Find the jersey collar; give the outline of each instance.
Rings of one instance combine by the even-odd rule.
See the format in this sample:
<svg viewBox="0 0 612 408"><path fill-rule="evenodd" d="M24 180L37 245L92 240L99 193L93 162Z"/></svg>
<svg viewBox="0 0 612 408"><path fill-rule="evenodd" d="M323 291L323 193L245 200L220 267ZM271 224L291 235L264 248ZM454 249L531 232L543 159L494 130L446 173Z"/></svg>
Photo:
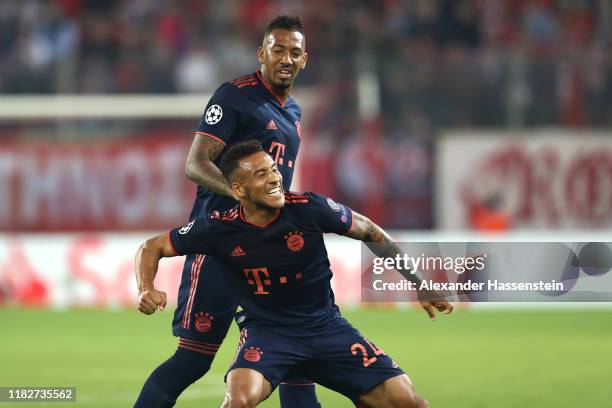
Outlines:
<svg viewBox="0 0 612 408"><path fill-rule="evenodd" d="M262 229L267 227L279 219L282 211L282 208L279 212L277 216L265 224L261 225L258 225L250 222L246 220L246 219L243 212L243 207L244 206L240 205L239 210L239 214L241 221L249 225L253 226L257 228L261 228Z"/></svg>
<svg viewBox="0 0 612 408"><path fill-rule="evenodd" d="M281 107L285 107L285 105L289 96L286 97L288 98L284 98L274 91L272 88L263 77L263 76L260 70L256 70L256 74L260 81L271 95L275 97L278 102L280 103Z"/></svg>

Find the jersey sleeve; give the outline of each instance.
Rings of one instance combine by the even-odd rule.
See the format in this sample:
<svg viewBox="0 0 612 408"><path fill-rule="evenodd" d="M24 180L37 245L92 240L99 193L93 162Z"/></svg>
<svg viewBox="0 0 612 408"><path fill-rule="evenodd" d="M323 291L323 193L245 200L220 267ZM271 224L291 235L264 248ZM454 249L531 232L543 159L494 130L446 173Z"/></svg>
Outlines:
<svg viewBox="0 0 612 408"><path fill-rule="evenodd" d="M225 83L215 91L208 103L196 130L196 134L201 134L212 138L219 141L225 145L230 144L232 136L239 125L241 96L233 85Z"/></svg>
<svg viewBox="0 0 612 408"><path fill-rule="evenodd" d="M352 223L352 212L349 207L336 202L331 198L313 193L307 193L309 197L309 208L312 218L323 233L334 233L342 235L346 234L350 230Z"/></svg>
<svg viewBox="0 0 612 408"><path fill-rule="evenodd" d="M191 221L185 226L173 229L169 231L169 237L172 247L178 255L197 254L210 254L213 248L212 241L212 237L213 233L210 227L208 218L198 217Z"/></svg>

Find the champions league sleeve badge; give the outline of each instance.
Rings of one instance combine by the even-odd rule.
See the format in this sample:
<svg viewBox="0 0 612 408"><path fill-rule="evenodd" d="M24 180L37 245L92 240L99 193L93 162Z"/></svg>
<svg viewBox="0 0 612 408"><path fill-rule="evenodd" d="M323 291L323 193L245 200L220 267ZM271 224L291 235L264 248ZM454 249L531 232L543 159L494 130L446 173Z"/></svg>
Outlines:
<svg viewBox="0 0 612 408"><path fill-rule="evenodd" d="M334 201L334 200L328 197L326 201L330 208L335 212L340 212L341 208L339 204Z"/></svg>
<svg viewBox="0 0 612 408"><path fill-rule="evenodd" d="M185 226L181 227L178 232L183 235L188 233L194 224L195 223L195 219L194 219Z"/></svg>
<svg viewBox="0 0 612 408"><path fill-rule="evenodd" d="M212 105L206 110L205 115L205 122L210 125L212 125L216 124L221 120L223 115L223 111L221 107L219 105L215 104L213 105Z"/></svg>

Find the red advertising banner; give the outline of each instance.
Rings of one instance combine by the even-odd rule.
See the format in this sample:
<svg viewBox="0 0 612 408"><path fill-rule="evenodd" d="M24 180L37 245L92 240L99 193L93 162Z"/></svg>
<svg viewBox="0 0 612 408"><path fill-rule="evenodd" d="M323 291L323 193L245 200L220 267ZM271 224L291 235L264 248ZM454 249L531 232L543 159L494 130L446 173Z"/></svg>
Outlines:
<svg viewBox="0 0 612 408"><path fill-rule="evenodd" d="M463 133L456 132L442 139L437 147L436 195L437 199L437 223L439 228L450 229L480 229L483 218L490 225L513 229L609 229L612 224L612 139L608 133L584 132L536 131L517 135L499 132Z"/></svg>
<svg viewBox="0 0 612 408"><path fill-rule="evenodd" d="M17 231L159 230L184 223L187 219L194 197L195 185L186 179L184 172L185 159L192 140L188 136L166 133L139 135L127 138L68 142L53 142L33 140L3 142L0 146L0 230Z"/></svg>

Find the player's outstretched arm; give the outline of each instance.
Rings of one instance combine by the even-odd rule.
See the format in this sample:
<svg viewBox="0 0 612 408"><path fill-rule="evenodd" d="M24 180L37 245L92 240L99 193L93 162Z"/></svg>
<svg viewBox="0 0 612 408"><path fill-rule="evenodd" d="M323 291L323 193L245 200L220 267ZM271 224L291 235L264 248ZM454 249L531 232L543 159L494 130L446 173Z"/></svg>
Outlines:
<svg viewBox="0 0 612 408"><path fill-rule="evenodd" d="M185 174L188 179L209 190L216 193L236 198L221 171L214 162L217 158L224 148L224 144L219 141L204 135L196 134L187 158L185 168Z"/></svg>
<svg viewBox="0 0 612 408"><path fill-rule="evenodd" d="M139 295L138 310L147 315L154 313L157 309L164 310L167 303L167 294L154 288L154 279L157 273L159 260L164 257L171 257L177 255L173 248L167 233L152 238L143 243L138 249L135 260L135 272Z"/></svg>
<svg viewBox="0 0 612 408"><path fill-rule="evenodd" d="M394 257L402 252L393 239L380 227L365 216L353 211L352 214L352 224L346 236L362 241L377 256L381 258ZM417 291L417 295L421 299L437 299L431 300L420 301L420 304L432 320L435 320L435 310L445 314L451 313L454 306L435 293L430 291ZM418 288L420 284L420 280L417 276L406 271L399 271L402 276L408 280L416 283Z"/></svg>

